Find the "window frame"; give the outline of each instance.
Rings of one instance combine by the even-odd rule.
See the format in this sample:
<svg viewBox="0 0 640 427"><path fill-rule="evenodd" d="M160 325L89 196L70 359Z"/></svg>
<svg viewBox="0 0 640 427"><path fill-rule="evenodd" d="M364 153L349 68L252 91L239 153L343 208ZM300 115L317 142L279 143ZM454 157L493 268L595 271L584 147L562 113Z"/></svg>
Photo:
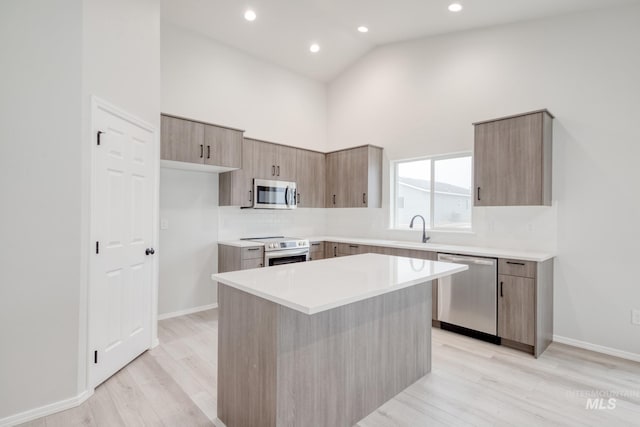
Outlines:
<svg viewBox="0 0 640 427"><path fill-rule="evenodd" d="M473 203L473 198L474 160L472 151L457 152L440 155L427 156L395 160L392 161L392 174L389 175L392 178L390 208L390 229L404 231L413 229L406 227L401 227L396 224L397 215L397 196L399 193L398 164L428 160L431 162L430 175L430 197L429 201L431 214L426 218L427 222L426 226L428 231L438 231L460 233L468 233L473 232L473 204L471 205L470 224L469 228L439 227L435 227L435 168L435 162L437 161L465 157L471 157L471 191L470 195L471 203Z"/></svg>

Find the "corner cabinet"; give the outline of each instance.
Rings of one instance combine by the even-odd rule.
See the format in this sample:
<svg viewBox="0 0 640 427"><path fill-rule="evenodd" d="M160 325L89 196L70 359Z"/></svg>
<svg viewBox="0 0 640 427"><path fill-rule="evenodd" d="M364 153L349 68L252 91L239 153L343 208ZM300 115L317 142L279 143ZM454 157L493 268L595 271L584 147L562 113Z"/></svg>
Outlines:
<svg viewBox="0 0 640 427"><path fill-rule="evenodd" d="M191 165L213 166L230 169L242 168L242 143L244 131L191 120L171 115L161 114L161 160L171 162L171 166L186 168Z"/></svg>
<svg viewBox="0 0 640 427"><path fill-rule="evenodd" d="M382 189L382 148L368 145L349 149L331 152L326 155L326 187L325 208L381 207Z"/></svg>
<svg viewBox="0 0 640 427"><path fill-rule="evenodd" d="M518 206L551 205L552 121L554 117L547 109L524 114L475 123L474 154L474 179L475 185L474 206Z"/></svg>
<svg viewBox="0 0 640 427"><path fill-rule="evenodd" d="M325 201L325 154L323 153L300 149L297 149L296 160L297 203L298 207L307 208L323 208Z"/></svg>

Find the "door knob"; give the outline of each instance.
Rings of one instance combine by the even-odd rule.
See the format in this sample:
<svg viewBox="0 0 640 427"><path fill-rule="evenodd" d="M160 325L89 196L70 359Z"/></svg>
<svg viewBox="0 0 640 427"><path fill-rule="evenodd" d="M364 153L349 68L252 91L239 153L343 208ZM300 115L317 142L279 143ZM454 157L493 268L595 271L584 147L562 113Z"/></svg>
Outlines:
<svg viewBox="0 0 640 427"><path fill-rule="evenodd" d="M152 248L147 248L145 251L145 253L147 256L155 254L155 250Z"/></svg>

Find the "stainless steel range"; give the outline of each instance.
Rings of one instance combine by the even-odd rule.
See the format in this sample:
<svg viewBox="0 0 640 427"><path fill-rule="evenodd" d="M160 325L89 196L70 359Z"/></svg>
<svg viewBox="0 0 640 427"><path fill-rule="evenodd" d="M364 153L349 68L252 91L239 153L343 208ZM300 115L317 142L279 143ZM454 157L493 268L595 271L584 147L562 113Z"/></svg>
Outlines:
<svg viewBox="0 0 640 427"><path fill-rule="evenodd" d="M289 238L281 236L257 238L247 238L242 240L259 242L264 244L264 263L265 267L300 262L304 262L309 260L309 250L310 246L308 240L295 238Z"/></svg>

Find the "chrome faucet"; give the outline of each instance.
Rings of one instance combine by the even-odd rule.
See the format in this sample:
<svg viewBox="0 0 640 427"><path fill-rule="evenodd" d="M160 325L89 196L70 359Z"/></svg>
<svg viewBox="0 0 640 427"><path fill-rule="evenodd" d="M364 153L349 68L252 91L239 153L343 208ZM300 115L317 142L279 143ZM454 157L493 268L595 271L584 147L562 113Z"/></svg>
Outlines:
<svg viewBox="0 0 640 427"><path fill-rule="evenodd" d="M411 220L409 227L413 229L414 221L417 217L418 218L422 219L423 225L423 230L422 243L427 243L427 241L431 238L426 236L426 222L423 216L419 215L415 215Z"/></svg>

